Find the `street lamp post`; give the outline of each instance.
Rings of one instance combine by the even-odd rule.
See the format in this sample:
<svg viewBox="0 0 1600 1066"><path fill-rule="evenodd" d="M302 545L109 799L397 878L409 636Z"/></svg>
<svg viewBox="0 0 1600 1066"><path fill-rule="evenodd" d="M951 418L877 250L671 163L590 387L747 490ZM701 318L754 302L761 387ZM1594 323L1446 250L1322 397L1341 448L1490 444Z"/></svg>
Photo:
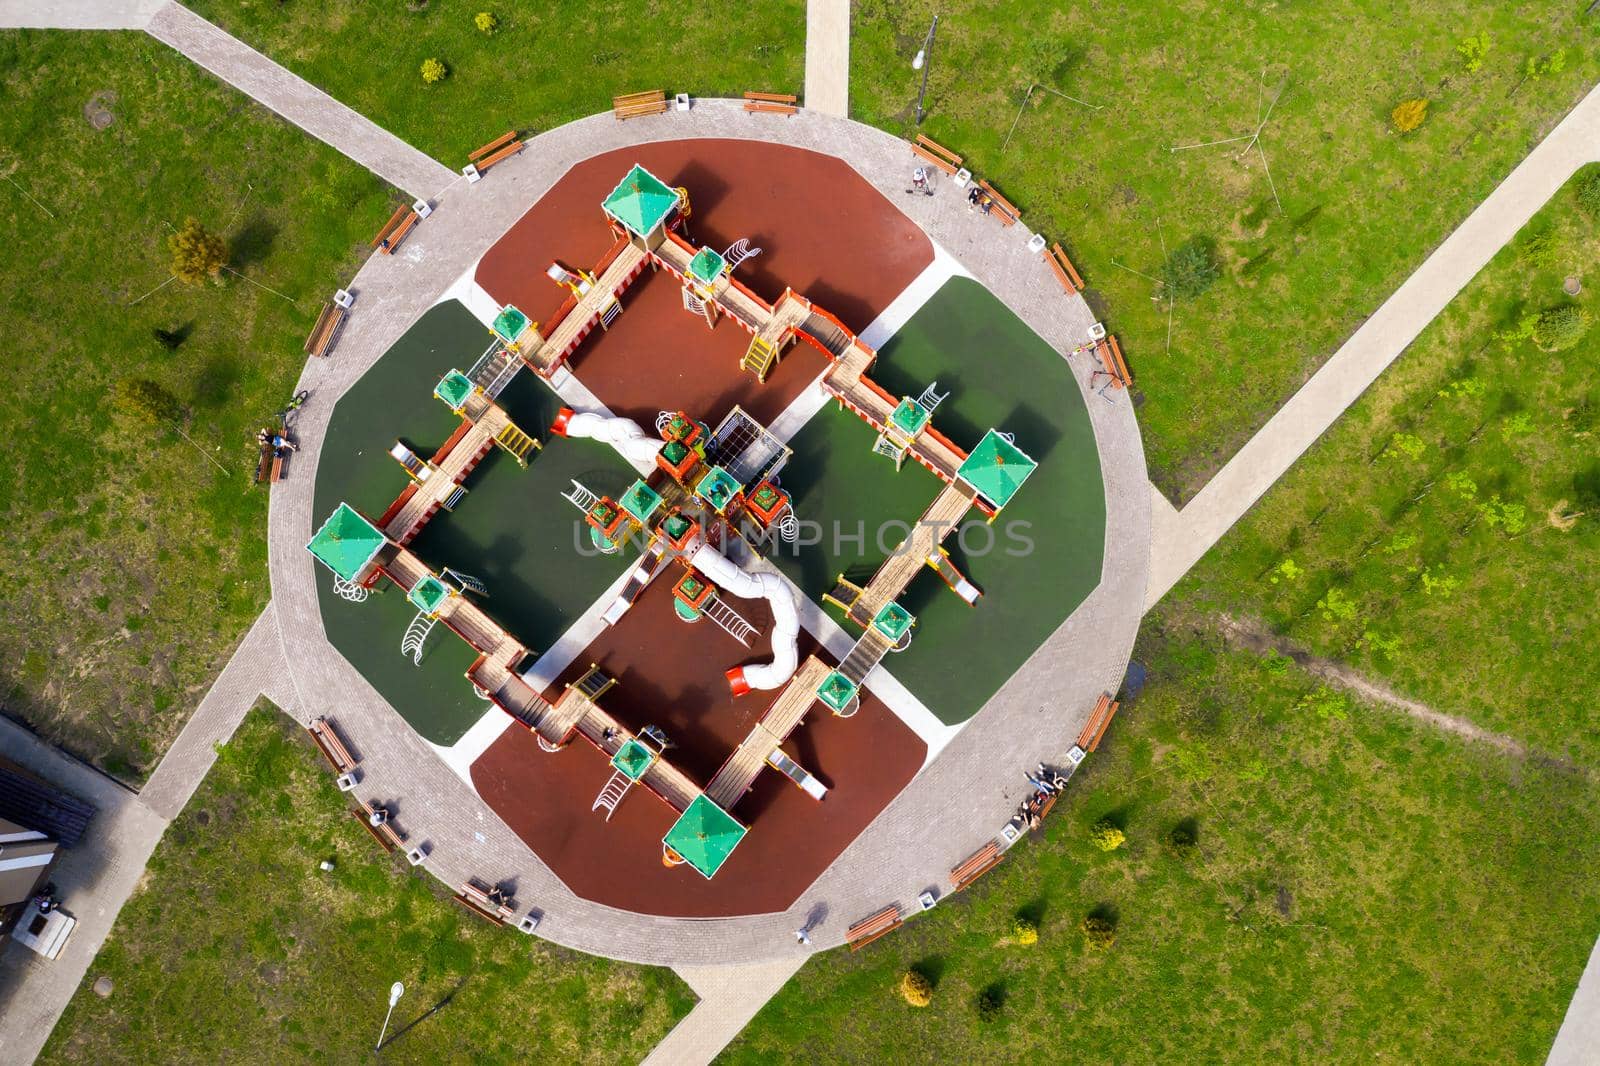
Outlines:
<svg viewBox="0 0 1600 1066"><path fill-rule="evenodd" d="M379 1039L375 1047L375 1052L380 1051L383 1044L383 1040L394 1009L404 992L403 983L397 981L392 984L389 995L388 1008Z"/></svg>
<svg viewBox="0 0 1600 1066"><path fill-rule="evenodd" d="M932 52L939 16L934 15L929 30L922 47L916 54L912 62L912 70L921 70L922 76L916 108L916 124L920 125L925 116L924 101Z"/></svg>

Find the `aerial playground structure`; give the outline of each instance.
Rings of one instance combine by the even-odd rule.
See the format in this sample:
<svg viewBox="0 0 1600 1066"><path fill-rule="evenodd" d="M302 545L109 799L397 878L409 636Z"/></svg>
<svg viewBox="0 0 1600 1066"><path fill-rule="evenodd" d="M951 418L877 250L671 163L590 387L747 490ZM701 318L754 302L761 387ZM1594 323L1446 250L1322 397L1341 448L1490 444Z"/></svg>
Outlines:
<svg viewBox="0 0 1600 1066"><path fill-rule="evenodd" d="M402 642L402 653L419 663L428 633L440 622L479 652L466 675L477 693L530 730L543 750L556 753L580 736L609 760L613 771L592 806L609 818L626 794L640 784L679 814L663 840L663 861L713 877L748 830L730 812L768 766L820 801L829 788L780 747L818 702L842 718L859 711L861 686L887 653L908 646L916 620L897 600L925 565L971 606L982 592L956 568L942 544L974 508L993 521L1037 465L1005 434L992 429L967 453L932 426L933 415L945 397L933 383L920 396L895 398L866 376L876 354L836 318L790 289L769 304L732 275L737 265L761 252L742 240L722 251L695 246L681 234L690 195L635 165L601 204L615 242L591 271L552 264L546 274L569 295L543 327L514 306L504 306L491 327L495 340L469 370L447 372L433 391L462 421L444 445L426 461L398 441L391 452L411 481L375 521L342 502L308 543L308 550L333 573L335 593L357 603L387 577L418 611ZM562 407L550 434L605 442L646 474L613 500L574 481L564 498L581 511L592 543L604 553L636 549L638 559L602 618L614 626L651 584L669 575L676 614L685 623L709 619L746 646L759 633L724 597L766 600L772 614L772 661L731 667L725 673L732 693L776 692L764 714L707 784L699 785L665 756L669 740L654 724L633 733L599 705L614 680L593 664L551 702L526 678L539 656L493 620L477 601L489 595L484 581L447 567L436 572L408 547L434 514L460 505L469 473L497 446L525 467L542 444L513 422L495 398L524 366L555 386L571 357L595 326L607 330L622 311L621 297L646 268L666 271L680 281L683 308L715 330L725 317L751 335L739 367L764 382L792 343L807 343L828 357L821 388L878 432L872 449L901 467L908 458L934 473L943 486L903 542L862 586L840 577L826 599L860 635L835 668L814 655L798 659L799 614L795 587L760 559L778 539L794 540L798 529L793 504L778 478L791 450L737 405L714 428L684 412L660 412L652 434L632 420Z"/></svg>

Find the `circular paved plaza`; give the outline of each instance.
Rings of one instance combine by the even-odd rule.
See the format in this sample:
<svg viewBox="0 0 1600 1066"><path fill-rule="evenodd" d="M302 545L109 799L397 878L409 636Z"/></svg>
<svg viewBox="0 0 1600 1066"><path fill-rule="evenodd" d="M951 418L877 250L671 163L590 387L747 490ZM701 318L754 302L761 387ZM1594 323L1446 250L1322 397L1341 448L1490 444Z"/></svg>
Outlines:
<svg viewBox="0 0 1600 1066"><path fill-rule="evenodd" d="M454 182L393 255L375 255L348 285L356 300L332 356L308 363L301 385L312 393L296 427L302 447L271 501L270 547L275 613L305 716L329 715L361 761L357 797L386 807L429 871L454 890L470 880L502 888L548 939L585 951L656 964L733 963L793 956L803 926L817 949L840 944L850 924L891 904L913 914L920 893L948 894L951 869L997 836L1031 788L1022 773L1041 761L1061 765L1101 695L1119 688L1143 607L1149 556L1149 489L1136 425L1126 392L1090 388L1093 356L1065 355L1089 342L1093 316L1082 297L1064 295L1023 228L970 209L963 191L940 176L930 196L906 194L915 159L904 142L856 123L803 111L792 118L748 115L735 103L699 100L693 110L623 123L603 114L542 134L475 183ZM669 244L621 295L621 315L584 338L542 382L528 369L495 397L506 416L545 444L522 465L497 451L465 483L469 494L406 541L402 558L476 574L489 590L481 610L527 647L514 665L540 708L557 707L593 664L621 683L594 698L605 733L561 745L485 702L466 679L479 649L440 627L417 661L399 647L417 601L406 578L357 604L333 594L333 575L305 547L341 502L377 521L408 481L386 451L397 437L423 457L446 451L456 415L430 394L442 376L479 355L498 310L512 304L537 322L560 317L565 294L544 273L553 261L574 272L599 268L626 227L609 228L599 206L635 166L688 193L693 211L672 241L725 251L744 238L763 251L732 275L770 312L800 293L863 350L876 351L860 385L894 401L938 384L932 420L954 459L1032 464L991 524L974 508L946 545L983 594L972 607L928 570L895 585L898 606L916 619L909 645L867 676L848 718L809 698L820 677L844 672L864 633L821 602L842 573L866 588L911 526L954 486L993 476L974 464L953 480L930 452L924 465L873 454L875 431L829 369L848 357L793 344L763 382L739 368L751 334L687 311ZM646 471L603 443L550 434L561 408L632 418L650 430L658 411L681 411L714 427L737 405L789 449L779 480L810 538L742 565L781 576L799 606L798 671L811 685L802 722L778 739L813 793L771 768L721 793L738 750L783 699L783 689L735 695L724 676L782 658L772 604L728 590L721 596L751 632L685 623L671 589L679 570L647 586L624 613L602 620L639 556L580 552L583 515L561 498L574 481L616 500ZM715 794L740 830L724 853L663 866L663 837L694 846L671 782L629 793L608 817L590 807L615 770L612 747L652 725L672 739L660 760L693 789ZM970 502L995 511L993 485Z"/></svg>

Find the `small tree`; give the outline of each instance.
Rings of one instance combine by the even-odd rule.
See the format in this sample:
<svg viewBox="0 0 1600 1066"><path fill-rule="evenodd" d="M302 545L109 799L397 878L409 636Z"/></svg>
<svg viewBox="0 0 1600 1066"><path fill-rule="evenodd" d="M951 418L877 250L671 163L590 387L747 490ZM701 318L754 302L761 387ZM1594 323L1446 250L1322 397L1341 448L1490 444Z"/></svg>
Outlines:
<svg viewBox="0 0 1600 1066"><path fill-rule="evenodd" d="M1122 846L1126 838L1124 832L1108 818L1102 818L1094 824L1090 831L1089 840L1094 846L1100 850L1108 852L1116 850Z"/></svg>
<svg viewBox="0 0 1600 1066"><path fill-rule="evenodd" d="M421 77L425 84L433 85L443 81L449 75L449 69L444 62L436 58L431 57L424 60L420 68Z"/></svg>
<svg viewBox="0 0 1600 1066"><path fill-rule="evenodd" d="M1197 297L1206 291L1217 278L1219 272L1214 241L1209 238L1197 235L1173 250L1161 269L1161 279L1169 295L1174 299L1183 300Z"/></svg>
<svg viewBox="0 0 1600 1066"><path fill-rule="evenodd" d="M1475 73L1480 70L1490 47L1489 37L1486 30L1475 35L1467 37L1457 45L1457 52L1462 56L1465 70L1469 73Z"/></svg>
<svg viewBox="0 0 1600 1066"><path fill-rule="evenodd" d="M926 1007L931 1003L932 985L929 979L923 974L915 970L907 970L901 977L898 988L899 993L906 1003L914 1007Z"/></svg>
<svg viewBox="0 0 1600 1066"><path fill-rule="evenodd" d="M140 378L127 378L117 382L113 390L113 401L116 407L142 420L152 423L176 422L181 412L181 405L172 393L156 382Z"/></svg>
<svg viewBox="0 0 1600 1066"><path fill-rule="evenodd" d="M1429 101L1423 97L1402 101L1391 111L1391 118L1396 131L1402 134L1409 133L1419 128L1426 119Z"/></svg>
<svg viewBox="0 0 1600 1066"><path fill-rule="evenodd" d="M1106 950L1115 943L1115 923L1108 917L1102 914L1092 913L1083 919L1080 927L1085 936L1087 945L1093 950Z"/></svg>
<svg viewBox="0 0 1600 1066"><path fill-rule="evenodd" d="M1533 339L1544 351L1553 352L1567 350L1578 344L1588 331L1591 321L1587 311L1575 304L1543 310L1536 319L1533 331Z"/></svg>
<svg viewBox="0 0 1600 1066"><path fill-rule="evenodd" d="M995 984L991 984L980 991L975 1002L977 1015L980 1021L987 1023L991 1023L998 1020L1002 1012L1004 1004L1004 992L1001 986Z"/></svg>
<svg viewBox="0 0 1600 1066"><path fill-rule="evenodd" d="M1022 946L1030 946L1036 944L1039 939L1039 931L1037 923L1031 917L1024 915L1018 915L1013 919L1011 932L1013 941Z"/></svg>
<svg viewBox="0 0 1600 1066"><path fill-rule="evenodd" d="M491 12L483 11L476 14L474 18L474 24L481 33L487 36L495 34L499 27L499 19Z"/></svg>
<svg viewBox="0 0 1600 1066"><path fill-rule="evenodd" d="M1173 849L1181 854L1191 853L1198 845L1199 835L1197 822L1190 818L1181 821L1172 827L1168 834L1168 842Z"/></svg>
<svg viewBox="0 0 1600 1066"><path fill-rule="evenodd" d="M225 241L219 236L205 229L195 217L186 218L183 227L169 238L169 245L173 253L173 274L186 284L199 284L210 278L216 278L227 263L228 249Z"/></svg>

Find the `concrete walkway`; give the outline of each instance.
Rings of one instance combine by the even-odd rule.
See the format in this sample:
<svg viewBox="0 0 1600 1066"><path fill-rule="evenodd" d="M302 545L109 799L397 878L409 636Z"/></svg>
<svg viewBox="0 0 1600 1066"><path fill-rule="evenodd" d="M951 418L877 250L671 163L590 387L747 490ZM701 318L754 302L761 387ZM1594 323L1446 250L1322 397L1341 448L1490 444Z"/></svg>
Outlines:
<svg viewBox="0 0 1600 1066"><path fill-rule="evenodd" d="M791 959L739 966L678 967L675 971L699 997L699 1002L643 1061L642 1066L706 1066L737 1036L767 1001L781 989L806 960L803 955Z"/></svg>
<svg viewBox="0 0 1600 1066"><path fill-rule="evenodd" d="M1600 89L1597 85L1524 160L1263 427L1180 512L1157 501L1153 517L1152 564L1146 605L1153 606L1257 501L1382 373L1483 267L1583 164L1600 158Z"/></svg>
<svg viewBox="0 0 1600 1066"><path fill-rule="evenodd" d="M168 0L0 0L0 29L140 30L145 28L152 17Z"/></svg>
<svg viewBox="0 0 1600 1066"><path fill-rule="evenodd" d="M148 32L226 82L415 198L431 199L458 176L454 172L174 1L161 6L144 26Z"/></svg>
<svg viewBox="0 0 1600 1066"><path fill-rule="evenodd" d="M839 117L848 117L848 102L851 0L807 0L804 103L808 109Z"/></svg>
<svg viewBox="0 0 1600 1066"><path fill-rule="evenodd" d="M270 604L240 645L143 791L137 794L85 764L75 761L14 723L0 718L0 750L30 771L98 808L85 836L76 847L65 849L51 875L63 899L63 909L79 922L61 957L49 962L10 940L0 948L0 1063L29 1063L35 1058L102 947L122 907L137 888L150 857L171 819L180 811L215 761L215 745L227 740L262 693L288 707L281 686L288 680L273 610Z"/></svg>
<svg viewBox="0 0 1600 1066"><path fill-rule="evenodd" d="M1547 1060L1547 1066L1600 1066L1600 941L1596 942Z"/></svg>

